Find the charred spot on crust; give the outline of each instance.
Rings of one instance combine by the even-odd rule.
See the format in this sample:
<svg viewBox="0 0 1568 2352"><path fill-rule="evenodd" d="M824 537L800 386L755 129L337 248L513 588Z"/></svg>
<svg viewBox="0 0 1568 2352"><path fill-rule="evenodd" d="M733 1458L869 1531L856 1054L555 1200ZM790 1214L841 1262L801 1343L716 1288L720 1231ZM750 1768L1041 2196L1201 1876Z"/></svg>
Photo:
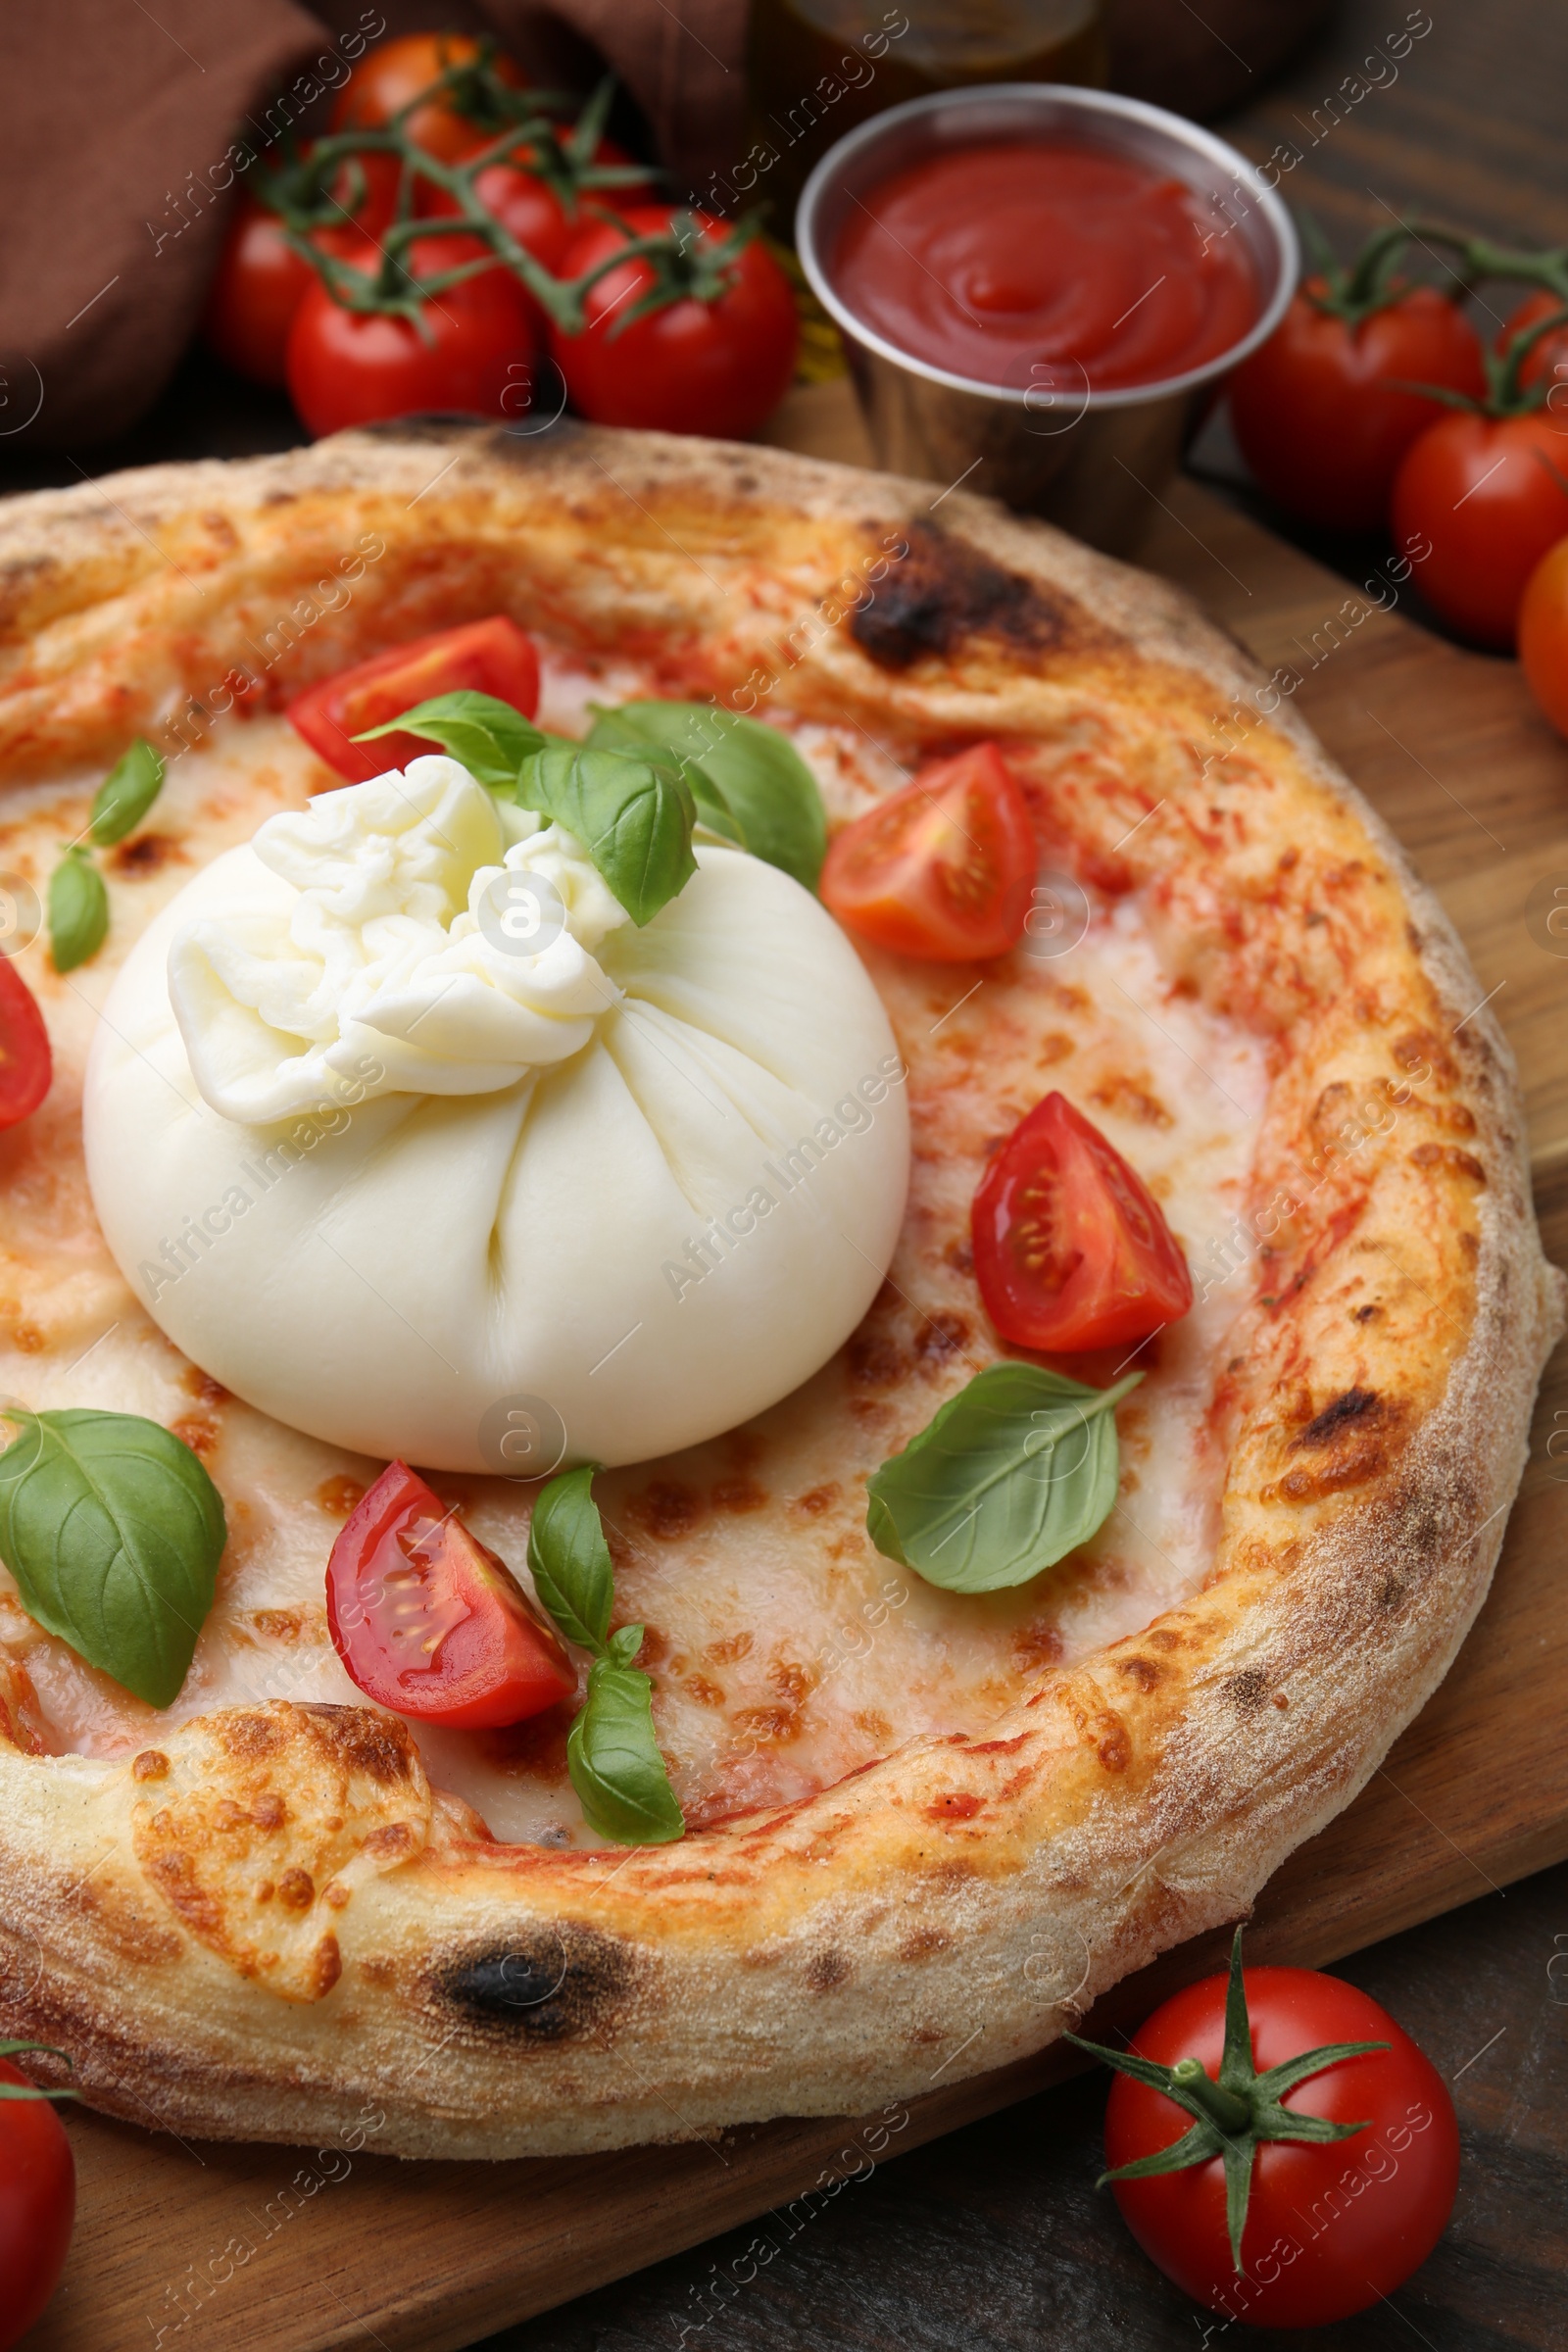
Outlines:
<svg viewBox="0 0 1568 2352"><path fill-rule="evenodd" d="M1255 1713L1269 1701L1268 1676L1260 1667L1246 1667L1226 1677L1225 1689L1232 1705L1242 1714Z"/></svg>
<svg viewBox="0 0 1568 2352"><path fill-rule="evenodd" d="M597 1928L568 1922L557 1930L545 1925L528 1930L514 1941L454 1961L438 1976L438 1990L446 2004L473 2019L510 2028L527 2041L551 2043L602 2031L613 2024L633 1986L634 1969L626 1946Z"/></svg>
<svg viewBox="0 0 1568 2352"><path fill-rule="evenodd" d="M158 873L171 862L188 862L183 847L171 835L151 831L122 844L115 850L111 862L116 872L134 877L147 876Z"/></svg>
<svg viewBox="0 0 1568 2352"><path fill-rule="evenodd" d="M850 629L863 652L883 668L902 670L925 656L947 657L965 639L982 634L1000 638L1015 650L1036 653L1058 647L1069 634L1077 611L1068 600L1050 595L1040 583L1001 568L966 541L949 536L930 522L914 522L906 527L907 556L892 563L870 601L855 612Z"/></svg>
<svg viewBox="0 0 1568 2352"><path fill-rule="evenodd" d="M842 1951L829 1947L813 1953L807 1963L806 1982L810 1989L819 1993L833 1990L848 1981L853 1973L851 1962Z"/></svg>
<svg viewBox="0 0 1568 2352"><path fill-rule="evenodd" d="M1375 1392L1352 1386L1323 1409L1292 1443L1292 1451L1306 1447L1321 1447L1334 1444L1348 1424L1379 1419L1385 1413L1382 1401Z"/></svg>

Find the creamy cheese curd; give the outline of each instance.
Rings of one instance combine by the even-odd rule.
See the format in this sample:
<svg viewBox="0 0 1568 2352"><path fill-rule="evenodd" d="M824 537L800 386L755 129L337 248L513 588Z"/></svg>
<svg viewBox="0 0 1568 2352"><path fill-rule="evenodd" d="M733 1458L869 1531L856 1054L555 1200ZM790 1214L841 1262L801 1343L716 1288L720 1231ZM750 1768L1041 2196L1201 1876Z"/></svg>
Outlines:
<svg viewBox="0 0 1568 2352"><path fill-rule="evenodd" d="M93 1201L111 1250L158 1324L203 1370L273 1417L339 1446L451 1470L552 1470L564 1460L640 1460L717 1434L800 1385L841 1345L876 1293L903 1219L908 1150L901 1062L882 1004L842 932L808 891L732 847L699 844L697 873L646 926L633 926L572 837L494 799L452 759L430 756L376 781L325 793L205 869L147 930L113 989L89 1062L83 1125Z"/></svg>
<svg viewBox="0 0 1568 2352"><path fill-rule="evenodd" d="M888 1280L845 1349L766 1411L678 1454L625 1466L595 1481L615 1561L616 1620L646 1622L658 1733L691 1825L808 1794L920 1733L980 1732L1039 1670L1132 1632L1201 1588L1211 1560L1228 1436L1214 1398L1230 1324L1256 1290L1256 1262L1236 1240L1268 1076L1263 1042L1177 988L1138 898L1089 906L1086 933L1066 954L946 970L865 956L910 1076L871 1116L907 1100L914 1147L909 1196ZM172 1722L264 1696L363 1705L326 1634L322 1570L334 1537L382 1459L336 1449L228 1396L171 1344L108 1255L87 1197L75 1116L88 1042L127 945L195 875L253 835L259 807L301 810L319 768L282 721L267 717L220 725L210 745L173 761L147 839L108 858L115 922L101 956L64 980L31 949L21 965L50 1019L58 1077L43 1110L0 1139L0 1390L36 1405L132 1409L162 1420L194 1446L222 1487L231 1530L216 1601L175 1707L158 1715L36 1628L0 1569L0 1646L21 1672L26 1735L53 1751L127 1758ZM939 1592L875 1552L864 1533L864 1478L997 1351L966 1260L968 1204L989 1145L1055 1085L1140 1168L1193 1264L1199 1303L1152 1351L1151 1377L1118 1409L1122 1470L1117 1506L1093 1542L1031 1585L975 1599ZM564 1768L569 1705L512 1731L465 1736L414 1726L433 1778L503 1838L592 1846ZM84 825L96 775L40 787L7 806L0 863L43 889L60 847ZM858 813L902 771L862 730L811 723L789 726L837 817ZM437 1488L524 1581L530 1487L494 1476L436 1475ZM581 728L588 706L653 690L629 665L592 667L545 647L544 724ZM685 1303L743 1280L755 1233L713 1259ZM330 1336L314 1293L289 1343L302 1365ZM275 1190L283 1235L306 1216L303 1162ZM221 1126L187 1075L169 1097L169 1114ZM623 925L585 949L607 972ZM158 1233L199 1203L170 1196ZM424 1352L394 1318L388 1345ZM171 1011L160 1052L179 1045Z"/></svg>

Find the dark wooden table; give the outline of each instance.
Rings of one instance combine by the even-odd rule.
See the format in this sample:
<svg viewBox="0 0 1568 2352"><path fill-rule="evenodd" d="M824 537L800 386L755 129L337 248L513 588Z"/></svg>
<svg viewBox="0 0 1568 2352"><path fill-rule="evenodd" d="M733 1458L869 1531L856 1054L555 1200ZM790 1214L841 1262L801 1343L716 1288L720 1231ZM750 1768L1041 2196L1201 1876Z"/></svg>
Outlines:
<svg viewBox="0 0 1568 2352"><path fill-rule="evenodd" d="M753 2237L749 2229L715 2240L491 2340L489 2352L1198 2352L1204 2322L1140 2254L1096 2187L1103 2080L1089 2077L884 2166L835 2202L720 2309L707 2292ZM1387 2305L1309 2340L1335 2352L1557 2352L1568 2343L1568 1867L1510 1887L1360 1955L1341 1971L1391 2007L1452 2082L1466 2153L1454 2221L1431 2262ZM1345 0L1328 34L1220 128L1259 161L1283 146L1300 157L1281 182L1288 200L1313 210L1343 253L1394 215L1418 210L1507 240L1568 243L1568 13L1559 0ZM67 481L122 465L285 446L299 436L283 402L248 392L199 358L186 363L150 417L121 444L74 454L0 455L0 492ZM1364 576L1367 547L1305 534L1245 487L1221 428L1204 437L1196 468L1268 523L1352 576ZM1362 65L1409 21L1432 21L1390 84L1372 89ZM1550 1253L1568 1263L1568 1215L1545 1235ZM1253 2332L1260 2352L1303 2338Z"/></svg>

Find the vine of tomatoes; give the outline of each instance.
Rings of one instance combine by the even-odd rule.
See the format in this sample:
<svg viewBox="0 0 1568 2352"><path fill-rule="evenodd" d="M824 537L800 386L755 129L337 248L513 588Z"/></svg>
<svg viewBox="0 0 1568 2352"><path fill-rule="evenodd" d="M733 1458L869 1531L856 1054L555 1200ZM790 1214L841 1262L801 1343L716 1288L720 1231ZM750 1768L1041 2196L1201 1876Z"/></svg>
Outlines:
<svg viewBox="0 0 1568 2352"><path fill-rule="evenodd" d="M339 93L328 134L306 146L288 140L254 178L229 227L203 322L208 345L240 373L288 391L307 428L318 434L421 411L453 411L512 423L539 406L558 381L592 419L741 435L776 406L793 370L798 326L788 281L757 235L757 218L730 223L654 200L653 174L605 134L612 85L607 81L568 126L560 96L533 88L492 43L446 32L391 39L369 53Z"/></svg>

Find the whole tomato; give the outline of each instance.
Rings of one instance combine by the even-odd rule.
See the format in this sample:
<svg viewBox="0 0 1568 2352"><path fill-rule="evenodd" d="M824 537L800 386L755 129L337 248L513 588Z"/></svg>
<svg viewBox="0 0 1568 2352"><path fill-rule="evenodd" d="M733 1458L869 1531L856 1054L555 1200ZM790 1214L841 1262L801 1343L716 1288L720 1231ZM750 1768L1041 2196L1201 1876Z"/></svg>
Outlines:
<svg viewBox="0 0 1568 2352"><path fill-rule="evenodd" d="M74 2165L69 2138L49 2100L34 2090L26 2076L6 2057L0 2057L0 2352L21 2341L46 2309L63 2270L71 2238L75 2207ZM7 2040L0 2049L13 2053L33 2045Z"/></svg>
<svg viewBox="0 0 1568 2352"><path fill-rule="evenodd" d="M1568 417L1544 409L1504 416L1456 411L1428 428L1407 452L1395 481L1391 517L1397 544L1411 550L1424 539L1430 546L1417 574L1422 595L1457 631L1479 644L1500 650L1511 648L1526 582L1544 555L1568 530Z"/></svg>
<svg viewBox="0 0 1568 2352"><path fill-rule="evenodd" d="M1557 414L1568 412L1568 320L1557 329L1543 333L1524 354L1518 371L1519 385L1527 387L1548 375L1554 381L1547 403ZM1528 298L1506 320L1496 339L1495 350L1504 356L1516 336L1551 318L1560 318L1568 304L1544 288Z"/></svg>
<svg viewBox="0 0 1568 2352"><path fill-rule="evenodd" d="M491 164L478 173L473 186L480 204L507 228L515 241L554 273L560 275L566 252L591 218L601 217L607 206L618 212L626 200L638 201L637 188L597 191L573 192L570 177L535 168L528 159L532 151L523 148L514 159ZM421 182L416 209L426 218L456 215L460 207L444 189ZM630 156L612 141L601 137L594 151L593 165L632 168ZM472 150L492 142L481 135Z"/></svg>
<svg viewBox="0 0 1568 2352"><path fill-rule="evenodd" d="M247 192L242 193L229 224L201 323L202 338L220 360L249 379L277 389L285 384L288 336L297 309L316 280L316 273L289 242L280 219ZM347 260L362 248L368 236L377 236L392 217L391 202L370 217L362 212L361 224L318 228L313 239L322 250Z"/></svg>
<svg viewBox="0 0 1568 2352"><path fill-rule="evenodd" d="M1457 2186L1459 2144L1452 2102L1441 2075L1392 2017L1359 1989L1334 1977L1297 1968L1242 1969L1239 1932L1229 1972L1195 1984L1155 2010L1125 2051L1096 2050L1117 2070L1104 2120L1108 2176L1123 2217L1146 2253L1184 2290L1211 2309L1253 2326L1298 2328L1329 2326L1391 2294L1427 2259L1447 2222ZM1239 2222L1228 2207L1228 2174L1246 2180ZM1187 2136L1185 2163L1164 2171L1156 2163Z"/></svg>
<svg viewBox="0 0 1568 2352"><path fill-rule="evenodd" d="M570 243L560 269L563 276L577 277L613 255L628 238L663 232L676 218L694 221L699 235L677 263L676 281L688 288L662 307L629 317L659 281L650 260L639 256L600 276L587 297L585 330L569 337L551 325L550 344L575 407L596 422L733 437L747 434L775 408L792 379L799 329L793 294L778 265L755 237L726 261L714 254L733 234L729 223L704 214L677 215L666 205L633 205L621 211L618 221L592 222Z"/></svg>
<svg viewBox="0 0 1568 2352"><path fill-rule="evenodd" d="M419 327L401 315L357 313L339 305L321 281L308 291L294 318L287 347L287 388L301 418L315 437L364 423L423 412L464 413L498 421L523 414L530 407L538 358L537 311L511 272L496 265L427 299ZM484 252L476 239L447 237L415 240L407 257L416 275L426 278ZM368 245L352 258L358 267L373 269L380 256Z"/></svg>
<svg viewBox="0 0 1568 2352"><path fill-rule="evenodd" d="M417 32L381 42L355 68L335 102L330 122L333 130L381 127L451 68L476 65L483 45L472 36L449 32ZM426 106L416 108L404 124L410 136L429 153L447 161L457 161L475 150L476 120L463 112L449 91ZM501 80L517 89L525 86L524 77L509 58L496 55L492 66Z"/></svg>
<svg viewBox="0 0 1568 2352"><path fill-rule="evenodd" d="M1526 679L1541 709L1562 734L1568 735L1568 537L1562 538L1547 553L1530 575L1520 606L1517 628L1517 652Z"/></svg>
<svg viewBox="0 0 1568 2352"><path fill-rule="evenodd" d="M1297 293L1279 328L1231 377L1229 395L1236 437L1256 478L1283 506L1312 521L1339 529L1373 529L1385 520L1394 476L1406 450L1421 432L1445 413L1441 404L1399 387L1413 382L1433 383L1478 399L1485 388L1480 339L1450 300L1427 287L1409 288L1356 321L1334 310L1325 278L1313 277Z"/></svg>

